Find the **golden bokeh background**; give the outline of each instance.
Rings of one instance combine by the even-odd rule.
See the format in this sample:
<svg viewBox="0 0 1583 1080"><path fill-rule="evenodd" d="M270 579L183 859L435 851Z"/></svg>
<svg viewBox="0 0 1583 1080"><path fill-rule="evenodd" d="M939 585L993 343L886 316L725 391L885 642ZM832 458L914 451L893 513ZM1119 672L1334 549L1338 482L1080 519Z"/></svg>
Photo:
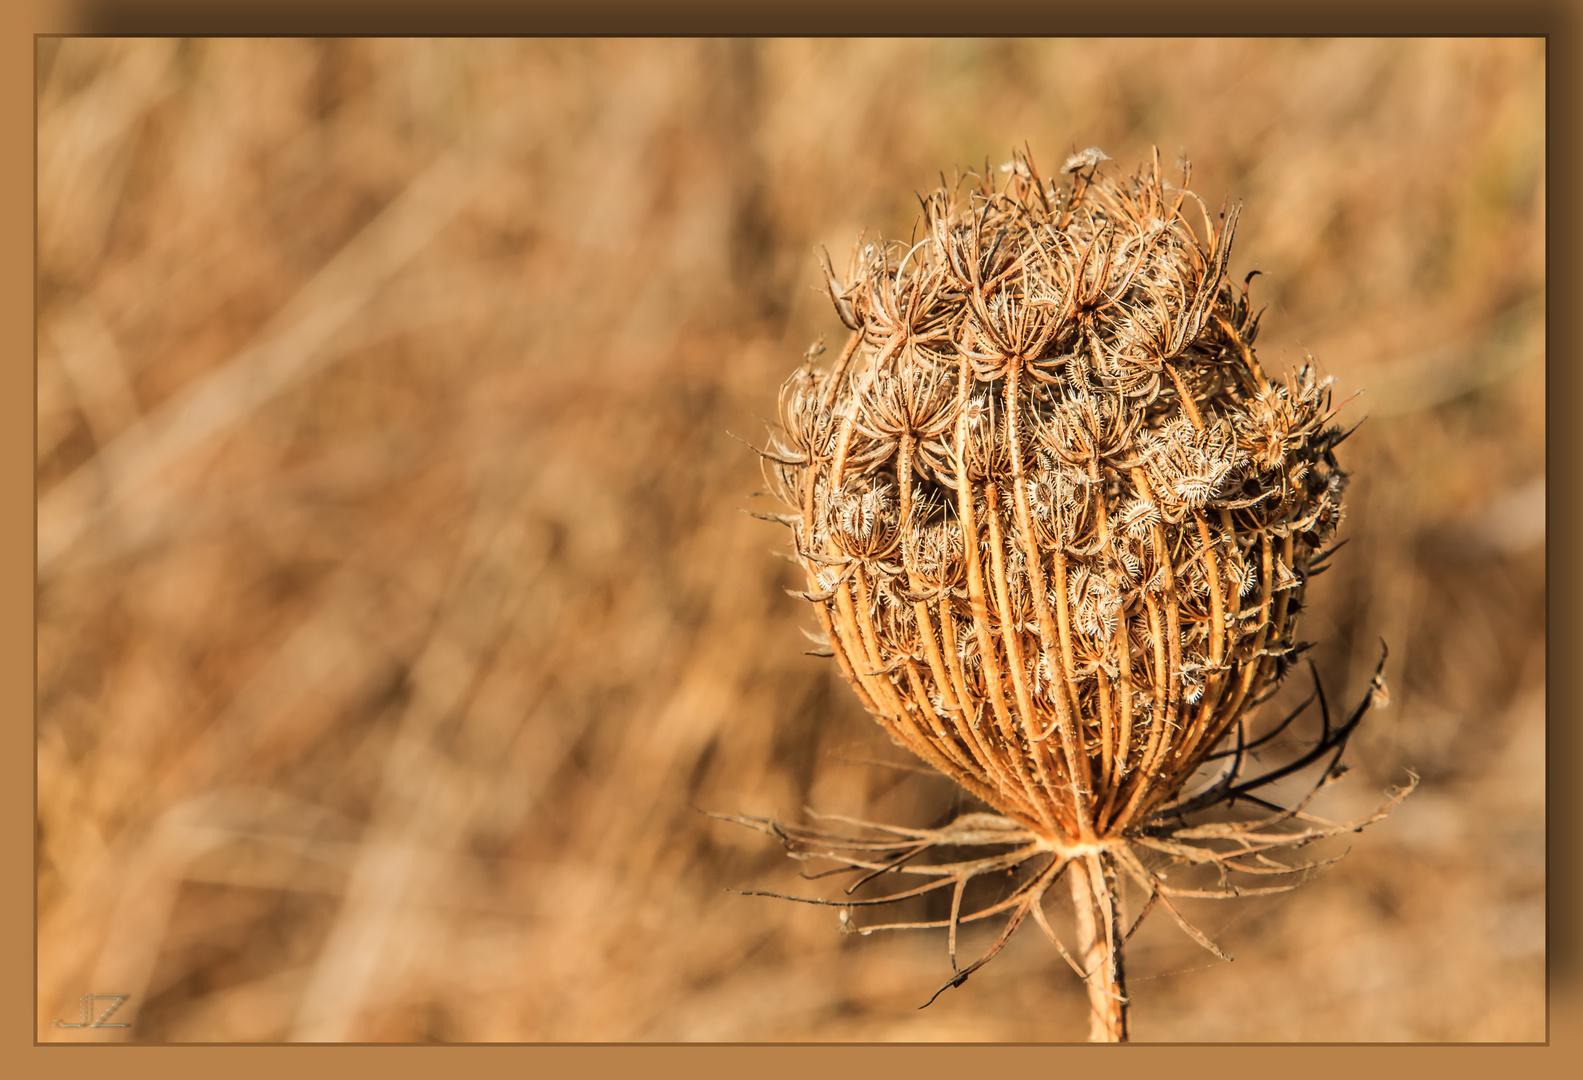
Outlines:
<svg viewBox="0 0 1583 1080"><path fill-rule="evenodd" d="M840 344L813 253L826 244L840 263L860 231L906 236L922 192L957 168L993 168L1025 144L1048 175L1073 150L1096 144L1129 170L1158 146L1169 169L1185 153L1206 202L1244 201L1231 272L1267 304L1260 357L1277 371L1312 353L1350 403L1348 546L1312 588L1303 635L1334 698L1356 699L1386 639L1393 703L1367 720L1325 809L1357 816L1414 769L1423 787L1297 893L1193 909L1237 963L1218 962L1157 916L1128 951L1136 1040L1536 1040L1545 1037L1545 701L1544 46L1541 40L77 40L38 42L38 1038L167 1041L1076 1040L1087 1034L1083 989L1045 941L1028 932L964 986L917 1010L949 974L942 934L840 935L833 910L736 895L727 888L798 888L797 869L769 839L694 809L797 817L807 807L928 825L958 802L945 783L907 769L826 660L809 657L781 530L738 511L765 508L754 454L781 381L820 334ZM84 993L129 993L121 1030L60 1030Z"/></svg>

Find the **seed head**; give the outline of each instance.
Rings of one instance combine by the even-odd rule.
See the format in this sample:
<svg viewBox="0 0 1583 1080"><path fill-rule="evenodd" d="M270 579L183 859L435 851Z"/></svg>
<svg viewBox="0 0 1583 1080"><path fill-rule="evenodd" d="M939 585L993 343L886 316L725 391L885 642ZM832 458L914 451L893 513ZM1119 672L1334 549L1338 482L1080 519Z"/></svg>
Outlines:
<svg viewBox="0 0 1583 1080"><path fill-rule="evenodd" d="M1170 800L1277 674L1276 656L1291 648L1309 566L1339 522L1345 475L1335 463L1329 392L1305 367L1286 383L1271 381L1252 351L1258 320L1225 277L1238 211L1204 219L1199 237L1183 212L1197 197L1164 184L1157 164L1124 179L1097 170L1105 155L1090 149L1067 160L1068 186L1047 185L1020 155L1003 174L924 198L919 242L865 245L827 288L853 336L830 372L799 371L782 392L781 490L801 515L794 531L821 617L848 678L893 737L1010 818L1073 843L1122 834ZM939 704L967 700L994 720L973 730L968 711Z"/></svg>
<svg viewBox="0 0 1583 1080"><path fill-rule="evenodd" d="M956 884L950 936L955 986L979 965L954 969L962 890L971 877L1050 856L1025 887L971 918L1008 910L1008 927L981 965L1030 912L1054 940L1039 904L1050 884L1071 868L1098 1034L1125 1038L1118 875L1135 880L1201 943L1220 954L1172 905L1171 895L1247 895L1247 888L1177 893L1136 852L1216 866L1223 873L1269 874L1281 866L1260 853L1360 826L1305 825L1280 838L1298 816L1250 792L1340 751L1369 704L1385 701L1384 681L1343 724L1332 724L1321 692L1324 733L1309 753L1256 779L1243 777L1245 717L1306 647L1295 639L1297 612L1341 517L1346 475L1338 466L1329 386L1306 365L1282 381L1267 375L1253 351L1259 316L1225 277L1239 209L1214 217L1188 189L1165 185L1158 159L1127 178L1100 170L1107 157L1092 147L1065 161L1065 186L1046 182L1023 154L999 172L925 196L917 242L867 244L852 254L842 278L825 256L826 289L851 338L827 372L801 368L781 393L782 435L764 453L791 524L823 636L862 702L894 739L999 813L966 815L942 830L877 827L879 838L857 839L776 824L767 828L798 852L842 860L866 881L885 871L932 875L932 881L892 900ZM1240 798L1275 812L1259 822L1196 826L1189 815ZM921 851L983 844L1024 845L1005 855L928 865ZM1231 755L1231 767L1205 791L1183 794L1201 765ZM1199 234L1183 212L1189 204L1202 214ZM892 848L895 865L874 862Z"/></svg>

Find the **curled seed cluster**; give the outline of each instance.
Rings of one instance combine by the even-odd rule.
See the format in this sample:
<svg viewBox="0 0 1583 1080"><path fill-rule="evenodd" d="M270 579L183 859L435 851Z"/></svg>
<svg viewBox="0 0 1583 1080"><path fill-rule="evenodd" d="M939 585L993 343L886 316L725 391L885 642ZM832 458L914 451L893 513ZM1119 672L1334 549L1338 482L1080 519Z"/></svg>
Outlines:
<svg viewBox="0 0 1583 1080"><path fill-rule="evenodd" d="M1192 192L1164 183L1158 158L1128 178L1104 170L1095 151L1069 160L1061 183L1043 181L1025 155L995 174L923 198L921 240L859 245L842 281L826 258L828 294L851 336L828 372L806 365L782 388L779 433L765 454L810 582L808 593L833 652L866 706L898 741L1003 814L1045 835L1073 842L1125 835L1169 801L1291 660L1304 588L1340 518L1345 475L1336 464L1329 388L1307 365L1282 382L1267 377L1252 349L1259 317L1225 277L1238 211L1214 218ZM1202 240L1183 215L1189 204L1202 213Z"/></svg>

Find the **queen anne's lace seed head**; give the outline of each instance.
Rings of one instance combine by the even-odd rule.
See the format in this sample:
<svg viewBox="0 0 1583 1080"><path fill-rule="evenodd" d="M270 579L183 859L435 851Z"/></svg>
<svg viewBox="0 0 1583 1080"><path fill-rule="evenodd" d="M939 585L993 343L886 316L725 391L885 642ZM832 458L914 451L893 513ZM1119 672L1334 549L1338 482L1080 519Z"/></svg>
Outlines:
<svg viewBox="0 0 1583 1080"><path fill-rule="evenodd" d="M805 518L799 532L812 584L852 676L897 737L1001 810L1068 837L1123 830L1169 796L1275 674L1268 650L1290 642L1308 566L1338 521L1344 477L1333 460L1327 383L1306 366L1284 382L1267 377L1251 350L1252 319L1224 274L1237 214L1205 219L1203 241L1183 218L1184 200L1151 168L1125 179L1101 170L1103 156L1088 150L1069 161L1069 187L1050 191L1024 157L1002 174L925 198L920 241L866 244L848 261L846 282L829 270L830 295L855 338L832 371L798 370L780 397L784 434L774 445L781 492ZM964 693L987 692L1003 713L977 758L910 719ZM1086 651L1117 670L1101 691L1070 669ZM1158 644L1175 632L1204 652L1205 669L1184 669L1181 650ZM1127 735L1102 720L1125 710L1136 720ZM1166 781L1143 767L1149 758L1173 763Z"/></svg>
<svg viewBox="0 0 1583 1080"><path fill-rule="evenodd" d="M1001 172L928 195L913 243L871 243L852 253L843 281L826 259L826 288L851 337L828 372L797 371L780 396L783 432L766 451L776 488L796 512L795 534L820 621L843 672L891 736L1004 816L993 819L1045 839L1051 851L1086 845L1113 861L1139 836L1194 836L1158 830L1188 781L1297 655L1296 620L1311 573L1340 520L1346 476L1337 465L1329 386L1307 364L1284 380L1269 377L1252 351L1259 318L1226 274L1238 211L1215 218L1189 190L1164 184L1158 159L1129 178L1100 170L1106 156L1091 148L1066 161L1064 186L1045 183L1023 155ZM1183 212L1203 210L1196 231Z"/></svg>

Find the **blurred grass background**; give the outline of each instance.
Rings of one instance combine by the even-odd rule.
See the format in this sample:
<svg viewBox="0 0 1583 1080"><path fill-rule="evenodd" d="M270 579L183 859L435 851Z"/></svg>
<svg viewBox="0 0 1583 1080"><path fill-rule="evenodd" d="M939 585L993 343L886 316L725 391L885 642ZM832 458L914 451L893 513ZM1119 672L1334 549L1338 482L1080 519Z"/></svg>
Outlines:
<svg viewBox="0 0 1583 1080"><path fill-rule="evenodd" d="M1354 699L1386 639L1393 705L1367 721L1330 809L1361 814L1411 767L1424 786L1325 875L1294 894L1209 908L1199 918L1238 963L1220 964L1159 919L1128 952L1137 1040L1538 1040L1545 1036L1544 44L1539 40L82 40L38 42L38 1037L47 1040L1081 1040L1087 1004L1067 967L1032 933L924 1012L916 1008L949 974L941 936L843 937L831 911L735 895L725 887L794 888L796 867L767 839L691 808L798 816L804 806L926 825L955 799L943 781L865 762L898 758L827 661L808 657L780 530L739 513L760 485L755 457L728 433L759 439L780 383L819 334L840 345L812 253L824 243L840 263L861 229L903 236L939 172L996 165L1025 143L1048 174L1074 149L1098 144L1128 170L1158 145L1168 166L1184 153L1206 202L1245 201L1232 269L1267 305L1260 356L1277 370L1312 352L1366 422L1345 446L1351 543L1314 587L1303 633L1333 694ZM83 993L127 992L126 1031L61 1032Z"/></svg>

